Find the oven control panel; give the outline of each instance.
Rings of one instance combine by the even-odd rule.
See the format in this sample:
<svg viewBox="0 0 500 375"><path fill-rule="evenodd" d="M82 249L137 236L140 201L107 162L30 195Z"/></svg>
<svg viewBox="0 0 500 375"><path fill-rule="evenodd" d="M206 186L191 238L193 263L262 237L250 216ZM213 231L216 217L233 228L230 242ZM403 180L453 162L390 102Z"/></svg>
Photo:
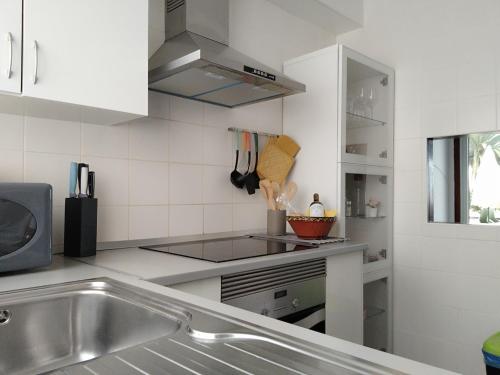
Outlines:
<svg viewBox="0 0 500 375"><path fill-rule="evenodd" d="M225 300L224 303L247 310L266 316L278 319L291 314L325 303L325 275L319 277L279 286L275 286L271 289L258 291L259 292L249 294L232 299Z"/></svg>

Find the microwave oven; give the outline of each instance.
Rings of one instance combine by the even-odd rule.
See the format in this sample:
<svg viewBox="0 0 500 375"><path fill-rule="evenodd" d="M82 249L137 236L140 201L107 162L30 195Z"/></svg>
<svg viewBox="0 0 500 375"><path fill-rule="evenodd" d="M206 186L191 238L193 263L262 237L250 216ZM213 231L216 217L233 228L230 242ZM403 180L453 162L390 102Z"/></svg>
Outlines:
<svg viewBox="0 0 500 375"><path fill-rule="evenodd" d="M49 184L35 183L0 183L0 273L46 266L51 263L52 255L52 188Z"/></svg>

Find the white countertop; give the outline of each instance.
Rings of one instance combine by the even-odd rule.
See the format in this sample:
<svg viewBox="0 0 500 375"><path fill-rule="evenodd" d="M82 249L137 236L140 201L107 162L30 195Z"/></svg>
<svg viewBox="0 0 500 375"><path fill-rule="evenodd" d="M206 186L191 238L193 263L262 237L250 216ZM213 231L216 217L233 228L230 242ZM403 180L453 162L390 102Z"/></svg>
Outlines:
<svg viewBox="0 0 500 375"><path fill-rule="evenodd" d="M136 247L122 249L98 251L96 256L78 259L78 260L87 264L126 274L157 283L163 285L170 285L203 279L260 268L269 267L290 263L331 256L365 249L367 245L348 242L347 243L331 244L322 245L318 248L309 249L291 252L218 263L141 249Z"/></svg>
<svg viewBox="0 0 500 375"><path fill-rule="evenodd" d="M303 254L296 255L292 253L218 264L171 255L144 251L135 248L120 250L102 251L90 261L93 265L84 263L56 255L51 267L30 272L11 274L0 276L0 292L31 287L102 277L112 278L154 292L190 303L226 315L235 317L279 334L294 335L301 339L381 365L409 374L453 374L447 371L368 348L333 337L321 334L293 325L199 297L143 280L140 278L163 277L172 280L183 280L188 281L189 277L183 275L198 276L213 272L217 273L233 271L242 267L269 265L280 259L284 262L297 261ZM334 255L336 251L356 251L355 249L347 250L334 249L330 245L327 249L315 250L315 257Z"/></svg>

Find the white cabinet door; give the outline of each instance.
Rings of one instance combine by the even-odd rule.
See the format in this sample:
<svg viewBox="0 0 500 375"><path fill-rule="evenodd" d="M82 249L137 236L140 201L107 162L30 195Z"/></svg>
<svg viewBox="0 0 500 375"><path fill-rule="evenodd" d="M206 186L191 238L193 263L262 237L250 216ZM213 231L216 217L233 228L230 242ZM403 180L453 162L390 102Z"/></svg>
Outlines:
<svg viewBox="0 0 500 375"><path fill-rule="evenodd" d="M23 96L50 100L115 111L147 115L148 57L148 2L142 0L24 0Z"/></svg>
<svg viewBox="0 0 500 375"><path fill-rule="evenodd" d="M21 62L22 54L22 0L2 0L0 3L0 91L15 93L21 93L21 84L22 66Z"/></svg>
<svg viewBox="0 0 500 375"><path fill-rule="evenodd" d="M362 265L363 254L362 250L354 252L327 257L326 301L326 334L363 345L363 263Z"/></svg>

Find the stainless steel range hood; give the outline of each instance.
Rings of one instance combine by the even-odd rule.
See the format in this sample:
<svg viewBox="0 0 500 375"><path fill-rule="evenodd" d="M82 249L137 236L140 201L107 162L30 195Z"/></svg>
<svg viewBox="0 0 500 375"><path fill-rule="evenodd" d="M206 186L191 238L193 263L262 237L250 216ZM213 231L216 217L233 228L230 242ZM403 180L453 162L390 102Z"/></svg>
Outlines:
<svg viewBox="0 0 500 375"><path fill-rule="evenodd" d="M230 108L299 93L305 91L305 85L289 78L228 46L228 15L229 0L165 0L165 42L151 58L149 62L149 89L156 91L210 103Z"/></svg>

